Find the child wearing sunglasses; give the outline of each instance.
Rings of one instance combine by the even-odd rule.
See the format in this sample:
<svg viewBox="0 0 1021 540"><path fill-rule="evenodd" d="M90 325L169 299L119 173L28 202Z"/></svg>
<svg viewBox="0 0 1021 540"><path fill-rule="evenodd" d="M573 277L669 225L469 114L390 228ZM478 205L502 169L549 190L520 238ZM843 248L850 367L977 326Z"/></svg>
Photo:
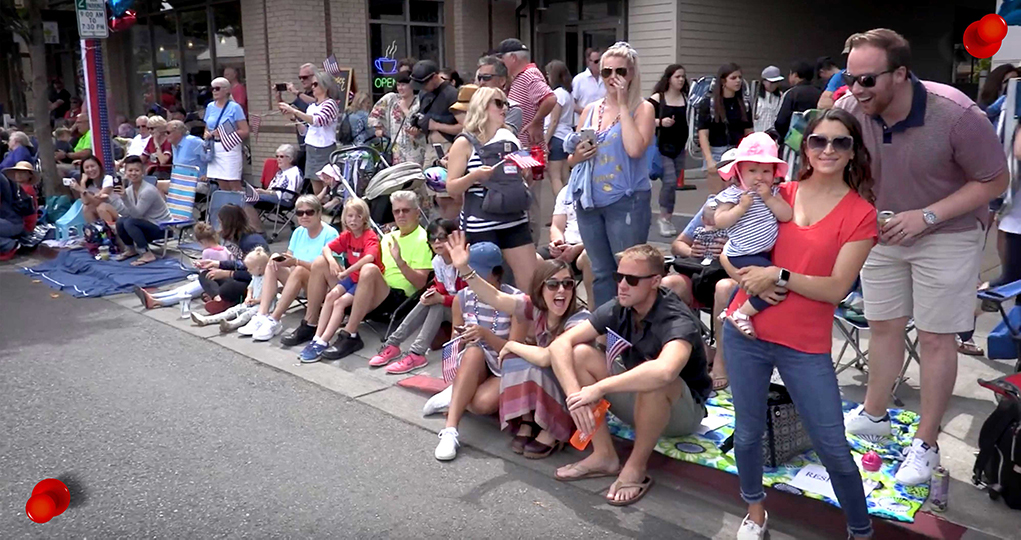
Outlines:
<svg viewBox="0 0 1021 540"><path fill-rule="evenodd" d="M458 275L446 246L448 236L459 229L456 221L444 219L437 219L430 222L426 230L429 243L435 255L432 261L434 273L434 284L421 295L419 302L405 318L401 325L387 339L379 353L372 357L369 364L372 368L386 366L387 374L404 374L428 365L425 355L444 322L451 322L451 307L455 299L455 293L468 286ZM414 332L415 338L406 355L396 362L389 363L401 355L400 347Z"/></svg>
<svg viewBox="0 0 1021 540"><path fill-rule="evenodd" d="M736 181L715 197L718 206L714 215L716 227L727 230L728 241L724 248L723 254L736 269L750 266L771 266L771 251L778 235L779 223L790 221L793 217L793 208L779 196L774 184L776 177L786 177L788 165L777 157L777 144L766 133L758 132L745 137L739 144L734 161L719 170L721 178L729 180L736 177ZM753 296L726 318L747 337L755 339L756 335L751 317L770 305L764 300Z"/></svg>

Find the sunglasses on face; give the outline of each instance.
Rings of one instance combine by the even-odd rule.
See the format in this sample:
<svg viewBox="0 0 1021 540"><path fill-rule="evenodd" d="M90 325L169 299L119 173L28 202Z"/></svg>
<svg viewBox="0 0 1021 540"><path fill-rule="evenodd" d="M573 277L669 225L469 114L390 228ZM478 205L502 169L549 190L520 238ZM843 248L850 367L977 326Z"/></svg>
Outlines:
<svg viewBox="0 0 1021 540"><path fill-rule="evenodd" d="M633 287L638 285L640 281L654 277L658 276L660 274L653 274L642 276L638 276L627 274L623 274L619 272L614 272L613 277L614 281L618 284L625 280L627 281L628 285Z"/></svg>
<svg viewBox="0 0 1021 540"><path fill-rule="evenodd" d="M146 125L137 125L139 126L135 126L139 129L148 129L148 126Z"/></svg>
<svg viewBox="0 0 1021 540"><path fill-rule="evenodd" d="M310 210L295 210L295 215L299 217L310 217L315 215L317 211L313 210L309 209Z"/></svg>
<svg viewBox="0 0 1021 540"><path fill-rule="evenodd" d="M854 76L845 70L841 72L842 81L849 87L853 87L854 83L857 83L864 88L871 88L876 85L878 77L885 74L891 73L896 70L887 70L879 73Z"/></svg>
<svg viewBox="0 0 1021 540"><path fill-rule="evenodd" d="M501 109L505 107L507 103L503 100L498 98L494 99L493 99L491 103L496 106L496 107Z"/></svg>
<svg viewBox="0 0 1021 540"><path fill-rule="evenodd" d="M493 74L477 74L477 79L482 82L487 82L493 79L496 76Z"/></svg>
<svg viewBox="0 0 1021 540"><path fill-rule="evenodd" d="M311 86L312 88L316 88L320 85L316 82L312 82Z"/></svg>
<svg viewBox="0 0 1021 540"><path fill-rule="evenodd" d="M413 210L409 208L393 208L392 212L395 216L399 215L410 214L414 211Z"/></svg>
<svg viewBox="0 0 1021 540"><path fill-rule="evenodd" d="M847 152L851 150L854 142L851 136L844 135L828 138L820 134L810 134L807 139L807 146L809 150L818 151L824 151L828 146L832 145L834 151L841 152Z"/></svg>
<svg viewBox="0 0 1021 540"><path fill-rule="evenodd" d="M602 78L610 78L614 73L621 77L626 77L628 73L628 68L624 67L619 67L617 68L602 68L600 71Z"/></svg>
<svg viewBox="0 0 1021 540"><path fill-rule="evenodd" d="M448 235L444 234L440 234L442 235L438 235L429 237L429 242L431 243L442 242L446 242L448 238Z"/></svg>
<svg viewBox="0 0 1021 540"><path fill-rule="evenodd" d="M548 291L557 291L561 286L566 291L572 291L576 284L576 280L572 278L566 278L561 280L553 279L548 279L543 283Z"/></svg>
<svg viewBox="0 0 1021 540"><path fill-rule="evenodd" d="M299 80L303 81L308 79L312 78L312 75L299 75Z"/></svg>
<svg viewBox="0 0 1021 540"><path fill-rule="evenodd" d="M289 158L289 156L283 155L276 155L275 157L279 159L284 159Z"/></svg>
<svg viewBox="0 0 1021 540"><path fill-rule="evenodd" d="M227 90L227 88L226 87L218 86L213 86L212 89L214 91L220 91Z"/></svg>

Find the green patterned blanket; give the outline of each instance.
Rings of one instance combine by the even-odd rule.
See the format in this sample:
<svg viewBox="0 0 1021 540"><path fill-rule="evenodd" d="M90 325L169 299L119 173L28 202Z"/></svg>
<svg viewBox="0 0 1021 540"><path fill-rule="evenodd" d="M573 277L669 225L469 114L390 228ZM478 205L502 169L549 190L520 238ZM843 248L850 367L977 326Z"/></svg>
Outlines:
<svg viewBox="0 0 1021 540"><path fill-rule="evenodd" d="M874 474L862 471L863 477L880 483L866 498L870 514L884 518L913 523L915 514L928 497L929 485L907 487L899 484L893 479L902 457L902 450L910 444L919 420L919 414L894 408L890 413L893 423L893 437L883 438L848 436L854 459L860 465L862 455L873 449L883 458L883 468ZM696 434L683 437L660 439L655 451L675 459L710 467L737 475L733 452L723 455L717 447L734 432L734 411L731 394L725 391L713 395L707 402L708 416L706 424L715 425L727 420L723 426L702 435ZM826 496L794 487L790 483L801 469L811 464L822 465L816 453L810 450L794 458L784 466L764 471L763 484L782 491L820 500L839 507L838 502ZM633 429L610 414L607 419L612 435L629 440L635 439ZM856 407L856 403L844 401L843 406L845 413ZM720 417L716 422L710 417Z"/></svg>

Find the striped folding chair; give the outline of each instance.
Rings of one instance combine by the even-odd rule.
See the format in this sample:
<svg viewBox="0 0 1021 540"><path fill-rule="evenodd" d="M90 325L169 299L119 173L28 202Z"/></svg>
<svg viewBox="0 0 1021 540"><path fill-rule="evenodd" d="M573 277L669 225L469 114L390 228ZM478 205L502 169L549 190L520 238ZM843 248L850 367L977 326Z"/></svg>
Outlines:
<svg viewBox="0 0 1021 540"><path fill-rule="evenodd" d="M176 231L178 245L180 247L184 231L193 227L196 222L193 216L195 197L199 175L199 168L185 165L175 165L172 170L170 184L166 202L171 217L169 221L158 223L159 227L164 231L164 238L160 245L163 249L162 255L165 255L171 236Z"/></svg>

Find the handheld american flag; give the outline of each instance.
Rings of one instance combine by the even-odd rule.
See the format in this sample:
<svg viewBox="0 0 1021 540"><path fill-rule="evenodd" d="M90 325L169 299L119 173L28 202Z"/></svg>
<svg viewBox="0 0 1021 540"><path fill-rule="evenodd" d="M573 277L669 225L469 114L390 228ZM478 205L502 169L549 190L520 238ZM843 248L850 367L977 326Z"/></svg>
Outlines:
<svg viewBox="0 0 1021 540"><path fill-rule="evenodd" d="M246 182L242 182L244 195L243 196L244 202L248 204L253 204L259 201L260 197L258 192L255 189L255 188Z"/></svg>
<svg viewBox="0 0 1021 540"><path fill-rule="evenodd" d="M442 375L445 382L450 383L454 380L459 366L460 347L461 337L457 336L445 344L442 351Z"/></svg>
<svg viewBox="0 0 1021 540"><path fill-rule="evenodd" d="M544 166L544 165L531 156L527 150L523 150L511 153L506 155L505 159L509 160L516 164L518 167L530 169Z"/></svg>
<svg viewBox="0 0 1021 540"><path fill-rule="evenodd" d="M624 352L631 347L631 343L626 340L610 329L607 329L606 348L606 359L608 371L610 370L613 361Z"/></svg>
<svg viewBox="0 0 1021 540"><path fill-rule="evenodd" d="M258 134L262 121L262 116L255 114L251 114L249 120L250 128L250 132L253 137L257 141Z"/></svg>
<svg viewBox="0 0 1021 540"><path fill-rule="evenodd" d="M323 68L330 76L335 78L340 76L341 72L335 56L331 54L323 63Z"/></svg>
<svg viewBox="0 0 1021 540"><path fill-rule="evenodd" d="M237 133L236 126L233 120L225 120L216 130L218 134L225 151L230 151L235 147L242 143L241 136Z"/></svg>

